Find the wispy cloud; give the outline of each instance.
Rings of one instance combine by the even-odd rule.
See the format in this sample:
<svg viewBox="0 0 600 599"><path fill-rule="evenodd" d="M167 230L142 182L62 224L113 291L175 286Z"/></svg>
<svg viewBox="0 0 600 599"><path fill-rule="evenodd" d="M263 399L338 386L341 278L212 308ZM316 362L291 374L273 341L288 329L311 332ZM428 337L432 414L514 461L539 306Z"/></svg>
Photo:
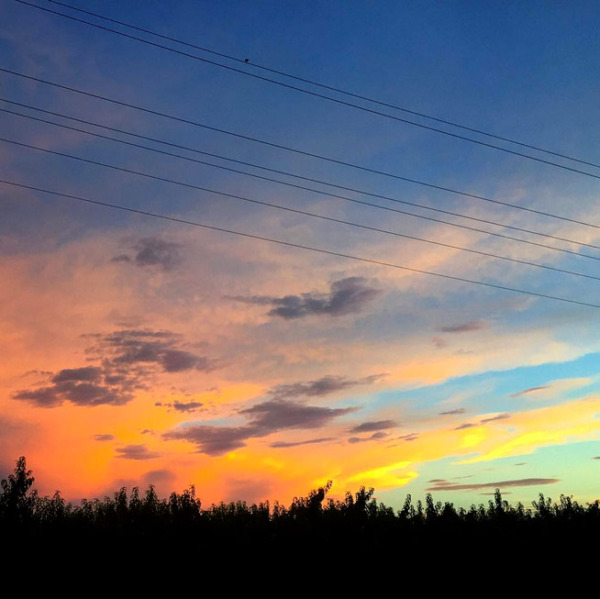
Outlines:
<svg viewBox="0 0 600 599"><path fill-rule="evenodd" d="M479 420L479 424L484 424L490 422L507 419L510 418L510 414L505 413L495 415L483 418ZM460 415L467 411L463 408L438 413L441 415ZM454 430L460 430L470 428L478 425L469 421L468 423L464 423L454 428Z"/></svg>
<svg viewBox="0 0 600 599"><path fill-rule="evenodd" d="M439 415L456 415L463 414L467 411L466 410L465 408L459 408L451 410L439 412Z"/></svg>
<svg viewBox="0 0 600 599"><path fill-rule="evenodd" d="M302 397L320 397L335 393L342 390L357 386L373 384L382 378L384 374L377 374L357 379L349 379L345 377L328 375L312 381L278 385L269 389L268 394L273 397L279 399L284 399Z"/></svg>
<svg viewBox="0 0 600 599"><path fill-rule="evenodd" d="M568 393L580 388L588 386L597 381L597 377L571 377L569 378L559 379L553 380L543 385L528 388L517 392L510 395L511 398L518 397L525 395L531 395L535 396L539 394L545 399L558 396L564 393Z"/></svg>
<svg viewBox="0 0 600 599"><path fill-rule="evenodd" d="M320 437L322 438L309 439L309 440L293 442L287 442L281 441L270 444L270 447L275 448L287 448L305 445L318 444L325 442L330 441L334 439L333 437Z"/></svg>
<svg viewBox="0 0 600 599"><path fill-rule="evenodd" d="M528 388L517 392L510 395L511 398L513 398L533 393L544 390L549 388L548 384L541 386L537 386Z"/></svg>
<svg viewBox="0 0 600 599"><path fill-rule="evenodd" d="M374 440L382 439L388 437L390 434L382 431L374 432L374 433L367 437L349 437L348 442L353 444L363 442Z"/></svg>
<svg viewBox="0 0 600 599"><path fill-rule="evenodd" d="M471 321L469 322L447 326L440 327L438 330L444 333L464 333L471 332L484 329L489 328L489 323L486 321Z"/></svg>
<svg viewBox="0 0 600 599"><path fill-rule="evenodd" d="M409 434L402 435L396 438L399 440L407 441L408 442L417 440L419 438L419 434L417 433L407 433Z"/></svg>
<svg viewBox="0 0 600 599"><path fill-rule="evenodd" d="M511 417L510 414L506 413L502 413L495 416L484 418L480 420L480 423L483 424L489 422L507 419Z"/></svg>
<svg viewBox="0 0 600 599"><path fill-rule="evenodd" d="M432 480L428 482L434 482L433 486L426 488L427 491L447 491L470 490L475 490L491 488L499 488L499 489L515 487L535 486L553 484L559 482L559 479L551 478L525 478L523 479L508 480L484 483L458 484L441 479Z"/></svg>

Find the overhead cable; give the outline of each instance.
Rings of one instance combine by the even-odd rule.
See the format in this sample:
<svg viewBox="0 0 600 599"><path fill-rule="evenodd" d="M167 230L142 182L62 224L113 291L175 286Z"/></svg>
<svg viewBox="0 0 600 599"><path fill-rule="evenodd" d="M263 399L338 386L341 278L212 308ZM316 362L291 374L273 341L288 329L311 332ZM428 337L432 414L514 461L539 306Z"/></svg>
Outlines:
<svg viewBox="0 0 600 599"><path fill-rule="evenodd" d="M437 133L499 151L589 177L600 179L599 175L526 154L469 137L399 117L344 100L313 91L227 65L180 50L88 21L22 0L14 0L28 6L105 31L173 53L240 74L335 103L341 105L360 110L375 115Z"/></svg>
<svg viewBox="0 0 600 599"><path fill-rule="evenodd" d="M324 181L258 165L189 147L142 135L90 121L69 116L18 102L0 98L2 101L62 118L142 139L235 163L324 185L419 208L492 225L551 239L600 250L600 246L571 239L484 219L395 198L384 195L339 185ZM205 161L112 137L26 114L0 108L1 112L51 125L102 139L218 169L307 191L376 209L385 210L409 216L498 237L527 244L526 240L473 227L383 206L342 195L308 187ZM543 247L555 251L556 247L539 244ZM586 254L576 254L585 257Z"/></svg>
<svg viewBox="0 0 600 599"><path fill-rule="evenodd" d="M288 78L342 94L351 97L420 117L426 119L483 135L491 138L521 146L530 149L590 166L600 168L598 164L543 148L499 135L413 110L329 85L257 63L253 60L239 58L211 49L187 42L178 38L172 37L115 19L56 0L46 0L49 2L85 14L166 40L242 64L267 72L283 76Z"/></svg>
<svg viewBox="0 0 600 599"><path fill-rule="evenodd" d="M600 168L598 164L575 157L553 151L499 135L413 110L329 85L257 63L253 60L238 58L228 54L187 42L178 38L172 37L90 11L56 0L46 0L49 2L85 14L169 41L242 64L267 72L283 76L288 78L342 94L351 97L420 117L426 119L483 135L491 138L521 146L530 149L590 166Z"/></svg>
<svg viewBox="0 0 600 599"><path fill-rule="evenodd" d="M259 200L249 198L235 194L228 193L156 175L76 156L7 139L0 137L0 141L55 155L72 159L82 162L148 178L166 183L180 186L242 201L309 217L393 236L426 243L475 254L529 266L600 281L600 277L541 264L454 245L392 231L331 217Z"/></svg>
<svg viewBox="0 0 600 599"><path fill-rule="evenodd" d="M247 233L231 229L224 228L170 216L127 207L121 205L99 201L6 180L0 179L0 183L88 203L128 212L216 231L304 250L353 260L385 267L392 268L469 284L478 285L500 290L593 308L600 309L600 305L547 294L481 281L399 265L378 260L361 257L348 254L285 241Z"/></svg>
<svg viewBox="0 0 600 599"><path fill-rule="evenodd" d="M212 126L189 119L172 115L111 98L62 84L57 83L8 69L0 67L0 71L13 75L85 96L90 97L178 122L201 128L270 147L317 159L366 172L371 173L462 196L528 212L547 217L562 220L589 227L600 229L600 225L574 219L535 209L506 202L467 192L460 191L447 187L422 181L340 160L246 135Z"/></svg>

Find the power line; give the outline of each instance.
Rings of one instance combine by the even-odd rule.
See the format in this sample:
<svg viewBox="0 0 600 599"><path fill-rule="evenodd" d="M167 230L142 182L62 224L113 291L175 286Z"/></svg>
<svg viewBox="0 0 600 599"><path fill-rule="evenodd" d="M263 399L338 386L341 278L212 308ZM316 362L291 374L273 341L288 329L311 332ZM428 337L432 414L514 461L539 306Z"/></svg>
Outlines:
<svg viewBox="0 0 600 599"><path fill-rule="evenodd" d="M146 216L193 226L215 231L227 233L243 237L324 254L406 271L433 276L464 283L478 285L515 293L599 309L600 305L516 288L507 286L464 278L395 264L314 247L242 232L179 218L131 208L120 205L53 191L15 182L0 179L0 183L62 197L92 204L129 212Z"/></svg>
<svg viewBox="0 0 600 599"><path fill-rule="evenodd" d="M218 158L224 160L317 183L395 202L485 223L539 236L600 250L600 246L535 231L449 211L430 207L416 203L401 200L380 194L372 193L282 171L268 168L244 161L237 160L185 146L111 127L90 121L69 116L18 102L0 98L2 101L62 118L86 124L138 138ZM472 227L395 209L316 189L251 173L178 154L134 143L78 128L1 108L1 112L41 122L118 143L211 167L275 183L366 206L445 224L451 226L523 243L529 243L529 241ZM563 250L542 244L534 244L555 251ZM587 255L573 252L578 256L587 257Z"/></svg>
<svg viewBox="0 0 600 599"><path fill-rule="evenodd" d="M248 72L237 68L204 58L154 42L72 16L21 0L14 1L77 22L158 48L240 74L319 98L399 122L479 145L552 166L575 173L598 179L600 179L600 175L598 175L563 165L479 140L389 114L350 102L305 89L267 77Z"/></svg>
<svg viewBox="0 0 600 599"><path fill-rule="evenodd" d="M90 11L56 0L46 0L49 2L82 13L166 40L175 42L179 44L217 56L267 72L283 76L288 78L342 94L351 97L367 101L371 103L393 109L444 124L483 135L501 141L507 142L558 157L594 167L600 168L598 164L581 159L501 136L479 129L471 127L379 100L292 74L242 59L162 34Z"/></svg>
<svg viewBox="0 0 600 599"><path fill-rule="evenodd" d="M242 201L309 217L380 233L431 244L439 246L520 264L600 281L600 277L523 260L508 257L418 237L343 220L293 208L220 191L180 181L109 164L31 145L0 137L0 141L40 151L115 170L148 178L159 181Z"/></svg>
<svg viewBox="0 0 600 599"><path fill-rule="evenodd" d="M584 226L600 229L600 225L590 223L506 202L467 192L460 191L447 187L418 180L340 160L276 143L215 127L206 124L143 107L65 85L53 82L0 67L0 71L78 94L97 99L175 121L267 146L351 168L434 189L470 198L508 207L547 217L566 221Z"/></svg>

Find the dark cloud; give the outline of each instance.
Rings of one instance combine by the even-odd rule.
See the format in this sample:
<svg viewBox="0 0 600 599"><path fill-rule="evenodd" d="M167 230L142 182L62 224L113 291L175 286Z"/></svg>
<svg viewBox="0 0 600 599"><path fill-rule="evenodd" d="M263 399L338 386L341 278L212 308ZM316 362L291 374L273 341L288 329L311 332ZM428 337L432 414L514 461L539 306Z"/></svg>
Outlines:
<svg viewBox="0 0 600 599"><path fill-rule="evenodd" d="M154 405L158 407L162 406L173 409L179 412L192 412L197 411L205 405L201 402L197 402L193 401L187 402L182 402L177 400L172 403L155 402Z"/></svg>
<svg viewBox="0 0 600 599"><path fill-rule="evenodd" d="M271 400L240 411L248 420L247 424L235 427L225 427L201 424L185 426L168 432L163 435L165 439L183 439L196 444L201 452L211 455L220 455L241 447L245 446L248 439L263 437L281 430L292 429L315 429L323 426L336 418L356 410L358 408L340 408L336 409L278 400Z"/></svg>
<svg viewBox="0 0 600 599"><path fill-rule="evenodd" d="M596 456L592 457L592 459L599 460L600 460L600 456Z"/></svg>
<svg viewBox="0 0 600 599"><path fill-rule="evenodd" d="M100 380L102 376L102 372L101 368L95 367L81 367L83 368L71 369L64 369L60 371L51 379L54 383L90 381L95 382Z"/></svg>
<svg viewBox="0 0 600 599"><path fill-rule="evenodd" d="M270 447L275 448L287 448L305 445L312 444L317 444L333 440L333 437L320 437L322 438L311 439L303 441L295 442L285 442L281 441L270 444Z"/></svg>
<svg viewBox="0 0 600 599"><path fill-rule="evenodd" d="M22 390L17 392L12 395L13 399L28 401L39 407L55 407L61 405L65 401L61 398L56 389L49 387L38 388L40 389L28 390Z"/></svg>
<svg viewBox="0 0 600 599"><path fill-rule="evenodd" d="M418 433L408 433L410 434L406 434L396 438L402 440L403 440L408 442L413 441L419 438L419 437Z"/></svg>
<svg viewBox="0 0 600 599"><path fill-rule="evenodd" d="M365 442L373 440L381 439L389 436L390 434L382 431L378 431L367 437L349 437L348 442L353 444L361 442Z"/></svg>
<svg viewBox="0 0 600 599"><path fill-rule="evenodd" d="M91 406L109 404L118 405L126 403L130 400L130 396L124 393L119 389L112 388L109 386L104 386L91 383L78 383L69 382L59 384L55 387L65 400L69 401L77 405Z"/></svg>
<svg viewBox="0 0 600 599"><path fill-rule="evenodd" d="M350 432L356 434L360 433L378 431L395 427L396 423L392 420L381 420L379 421L371 421L365 422L351 429Z"/></svg>
<svg viewBox="0 0 600 599"><path fill-rule="evenodd" d="M119 455L117 457L126 459L139 460L146 460L160 457L159 453L150 451L144 444L131 444L118 448L116 450Z"/></svg>
<svg viewBox="0 0 600 599"><path fill-rule="evenodd" d="M115 405L123 405L132 399L132 395L124 390L108 386L86 383L62 382L51 387L47 387L31 390L24 390L17 392L13 395L14 399L28 401L39 407L56 407L67 401L80 406L94 406L110 404Z"/></svg>
<svg viewBox="0 0 600 599"><path fill-rule="evenodd" d="M340 316L363 311L368 304L383 292L371 285L368 279L360 277L349 277L334 282L331 284L329 293L322 293L312 292L299 295L290 295L282 297L257 296L245 297L236 296L227 298L251 304L273 306L267 314L287 319L293 319L316 315Z"/></svg>
<svg viewBox="0 0 600 599"><path fill-rule="evenodd" d="M189 401L191 402L184 402L176 401L172 403L174 404L170 404L173 409L180 412L191 412L196 411L201 408L204 404L201 402Z"/></svg>
<svg viewBox="0 0 600 599"><path fill-rule="evenodd" d="M195 369L203 371L208 371L210 368L207 358L203 357L199 357L190 352L179 350L165 350L160 356L160 362L166 372L179 372L192 369Z"/></svg>
<svg viewBox="0 0 600 599"><path fill-rule="evenodd" d="M522 463L516 463L513 465L518 466L522 466L527 464L524 462L520 462ZM598 459L600 459L599 457Z"/></svg>
<svg viewBox="0 0 600 599"><path fill-rule="evenodd" d="M95 440L101 442L110 441L115 439L115 436L111 434L96 434L94 437Z"/></svg>
<svg viewBox="0 0 600 599"><path fill-rule="evenodd" d="M500 420L506 419L510 418L510 414L506 413L504 413L491 417L485 418L480 421L480 423L485 423Z"/></svg>
<svg viewBox="0 0 600 599"><path fill-rule="evenodd" d="M179 250L180 246L175 243L165 241L155 237L147 237L139 240L134 247L137 252L134 259L136 265L141 267L150 266L158 266L165 270L171 270L181 262L181 258Z"/></svg>
<svg viewBox="0 0 600 599"><path fill-rule="evenodd" d="M300 382L275 386L268 391L268 394L278 399L283 399L301 397L319 397L328 395L355 386L372 384L382 378L383 374L378 374L358 379L348 379L345 377L328 375L319 379L307 382Z"/></svg>
<svg viewBox="0 0 600 599"><path fill-rule="evenodd" d="M531 393L547 389L550 387L546 385L542 386L531 387L520 391L519 391L510 395L511 398L517 397Z"/></svg>
<svg viewBox="0 0 600 599"><path fill-rule="evenodd" d="M91 360L98 361L99 365L63 369L55 374L50 373L50 380L37 387L18 391L13 395L14 399L28 401L39 407L55 407L67 402L80 406L123 405L132 400L136 390L148 387L146 381L157 371L175 373L193 369L207 371L214 368L208 358L196 355L181 347L181 339L179 335L166 331L130 330L120 330L109 334L94 334L84 336L92 341L92 345L86 351Z"/></svg>
<svg viewBox="0 0 600 599"><path fill-rule="evenodd" d="M105 335L93 335L97 343L88 351L95 352L101 355L116 367L155 364L161 366L165 372L178 372L195 369L205 372L213 368L206 357L201 357L180 348L181 342L181 336L168 331L134 330L121 330Z"/></svg>
<svg viewBox="0 0 600 599"><path fill-rule="evenodd" d="M445 491L460 490L475 490L489 488L497 488L533 486L552 484L559 482L559 479L551 478L526 478L513 480L484 483L460 484L444 481L436 482L434 486L425 489L428 491L436 491L441 490Z"/></svg>
<svg viewBox="0 0 600 599"><path fill-rule="evenodd" d="M121 262L134 264L139 267L157 267L163 270L168 271L172 270L180 264L182 260L180 252L180 245L175 243L166 241L156 237L146 237L138 240L132 247L135 254L131 255L123 253L114 257L110 261L117 263Z"/></svg>
<svg viewBox="0 0 600 599"><path fill-rule="evenodd" d="M461 430L469 428L476 426L476 424L472 423L464 423L454 428L453 430Z"/></svg>
<svg viewBox="0 0 600 599"><path fill-rule="evenodd" d="M328 408L278 400L271 400L240 411L243 415L248 415L251 420L251 426L259 431L266 431L265 435L276 430L294 428L318 428L323 426L333 419L356 410L356 408Z"/></svg>
<svg viewBox="0 0 600 599"><path fill-rule="evenodd" d="M224 454L234 450L245 446L247 439L256 436L251 428L247 426L233 427L221 427L209 425L190 425L176 430L170 431L164 434L165 439L174 439L185 440L197 445L200 452L215 456Z"/></svg>
<svg viewBox="0 0 600 599"><path fill-rule="evenodd" d="M441 327L438 330L445 333L462 333L475 331L487 328L489 327L489 323L485 321L472 321L456 325Z"/></svg>
<svg viewBox="0 0 600 599"><path fill-rule="evenodd" d="M462 414L466 412L466 408L458 408L452 410L440 412L439 415L455 415Z"/></svg>

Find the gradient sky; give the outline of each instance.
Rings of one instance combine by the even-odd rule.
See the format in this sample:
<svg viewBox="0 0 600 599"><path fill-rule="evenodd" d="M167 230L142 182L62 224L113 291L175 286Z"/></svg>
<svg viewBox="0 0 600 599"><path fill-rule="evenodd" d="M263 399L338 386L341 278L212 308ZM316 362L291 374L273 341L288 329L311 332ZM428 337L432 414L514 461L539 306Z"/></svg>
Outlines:
<svg viewBox="0 0 600 599"><path fill-rule="evenodd" d="M66 19L13 0L0 0L0 68L208 126L199 127L0 71L0 338L0 476L11 471L18 456L26 455L42 495L58 490L69 499L101 497L123 487L155 485L161 495L195 484L202 501L277 499L284 503L331 479L336 496L372 485L379 500L399 508L407 493L464 506L486 502L497 486L511 503L564 493L586 503L600 497L600 308L556 299L600 305L600 234L599 193L600 18L597 2L451 2L79 1L76 6L233 57L236 61L133 30L42 0L35 4L238 69L367 108L359 110ZM284 77L260 68L266 67L588 162L577 162ZM401 267L395 268L119 210L13 185L8 182ZM532 156L533 160L368 112L380 112ZM185 156L185 160L19 116L14 112ZM244 201L231 195L371 227L366 229ZM507 206L408 182L403 177L513 205ZM311 189L302 189L198 163L207 162ZM384 210L325 195L321 191L389 208ZM69 158L99 161L137 174ZM53 154L5 140L62 153ZM498 286L468 284L462 278Z"/></svg>

